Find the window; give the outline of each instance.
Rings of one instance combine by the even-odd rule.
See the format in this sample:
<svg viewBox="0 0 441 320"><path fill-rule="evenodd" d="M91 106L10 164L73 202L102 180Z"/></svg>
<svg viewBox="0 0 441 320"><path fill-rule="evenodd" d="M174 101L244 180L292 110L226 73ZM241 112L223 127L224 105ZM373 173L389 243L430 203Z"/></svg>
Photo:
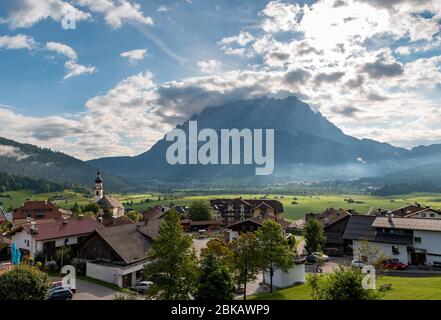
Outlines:
<svg viewBox="0 0 441 320"><path fill-rule="evenodd" d="M392 246L392 252L394 255L398 255L400 254L399 247L397 246Z"/></svg>
<svg viewBox="0 0 441 320"><path fill-rule="evenodd" d="M423 213L420 215L424 218L427 216L425 215L427 214Z"/></svg>
<svg viewBox="0 0 441 320"><path fill-rule="evenodd" d="M430 214L430 217L433 217L431 218L435 217L435 214Z"/></svg>
<svg viewBox="0 0 441 320"><path fill-rule="evenodd" d="M421 237L415 237L414 239L414 243L417 244L421 244L422 242L422 241Z"/></svg>

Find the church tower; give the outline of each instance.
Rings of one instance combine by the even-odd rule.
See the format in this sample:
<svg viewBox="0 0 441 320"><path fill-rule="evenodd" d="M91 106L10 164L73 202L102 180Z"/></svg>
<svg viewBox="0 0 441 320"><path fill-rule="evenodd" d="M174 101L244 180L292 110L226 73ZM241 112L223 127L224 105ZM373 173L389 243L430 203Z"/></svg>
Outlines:
<svg viewBox="0 0 441 320"><path fill-rule="evenodd" d="M98 170L97 173L97 177L95 180L94 198L97 203L101 198L102 198L104 193L103 186L103 179L102 179L100 170Z"/></svg>

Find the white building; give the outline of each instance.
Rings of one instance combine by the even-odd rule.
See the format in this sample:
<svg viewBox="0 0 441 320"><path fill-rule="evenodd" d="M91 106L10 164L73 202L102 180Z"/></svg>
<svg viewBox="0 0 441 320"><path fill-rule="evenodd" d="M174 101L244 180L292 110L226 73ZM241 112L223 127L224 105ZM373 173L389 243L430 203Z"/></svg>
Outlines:
<svg viewBox="0 0 441 320"><path fill-rule="evenodd" d="M124 216L124 206L118 200L107 194L104 194L103 179L99 170L97 176L95 180L94 195L95 202L98 204L102 211L107 210L111 213L113 219L117 219Z"/></svg>
<svg viewBox="0 0 441 320"><path fill-rule="evenodd" d="M277 269L274 273L273 278L273 286L279 288L287 287L291 286L295 284L305 283L305 265L306 259L299 259L301 260L296 260L294 266L286 272L282 271L281 269ZM271 281L269 272L265 272L263 275L263 282L269 285Z"/></svg>
<svg viewBox="0 0 441 320"><path fill-rule="evenodd" d="M160 221L155 220L155 223L141 226L136 224L129 224L110 227L103 229L97 230L82 242L79 248L79 254L81 259L86 260L86 275L90 277L114 284L121 287L129 287L135 285L140 280L141 272L148 262L147 253L151 248L159 228Z"/></svg>
<svg viewBox="0 0 441 320"><path fill-rule="evenodd" d="M32 222L18 226L10 232L12 242L16 243L17 247L21 250L23 254L33 257L36 253L41 252L46 256L47 260L51 260L57 248L65 246L70 246L78 244L84 238L90 234L96 229L104 228L104 226L91 218L83 217L85 218L72 218L55 221L45 221L41 223Z"/></svg>
<svg viewBox="0 0 441 320"><path fill-rule="evenodd" d="M396 259L405 264L416 265L420 265L426 263L441 262L441 219L420 218L386 217L364 216L354 215L350 219L344 235L345 239L353 240L354 259L361 260L366 257L361 257L360 249L363 245L363 241L368 241L369 246L373 247L379 256Z"/></svg>

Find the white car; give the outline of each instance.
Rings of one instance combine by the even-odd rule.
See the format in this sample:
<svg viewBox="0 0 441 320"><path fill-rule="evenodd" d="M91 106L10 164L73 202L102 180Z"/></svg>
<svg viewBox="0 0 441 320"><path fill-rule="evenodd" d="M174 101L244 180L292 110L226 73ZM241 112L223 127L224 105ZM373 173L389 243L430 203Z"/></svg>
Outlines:
<svg viewBox="0 0 441 320"><path fill-rule="evenodd" d="M360 268L360 269L364 267L366 264L363 262L359 260L352 260L351 262L351 266L356 268Z"/></svg>
<svg viewBox="0 0 441 320"><path fill-rule="evenodd" d="M131 287L134 291L138 292L143 293L152 285L152 282L146 281L139 281L135 286Z"/></svg>

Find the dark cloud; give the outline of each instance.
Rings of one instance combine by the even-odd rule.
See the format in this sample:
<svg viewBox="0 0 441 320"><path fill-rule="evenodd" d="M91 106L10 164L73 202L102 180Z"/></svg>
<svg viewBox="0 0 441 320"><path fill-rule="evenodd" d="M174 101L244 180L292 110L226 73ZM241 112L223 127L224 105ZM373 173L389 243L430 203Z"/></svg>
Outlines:
<svg viewBox="0 0 441 320"><path fill-rule="evenodd" d="M317 55L324 55L324 51L322 50L318 50L315 48L311 46L305 41L304 41L300 43L297 48L297 52L296 52L298 56L302 56L307 55L313 53Z"/></svg>
<svg viewBox="0 0 441 320"><path fill-rule="evenodd" d="M287 53L275 52L270 54L270 58L281 61L285 61L289 59L290 55L291 54Z"/></svg>
<svg viewBox="0 0 441 320"><path fill-rule="evenodd" d="M344 23L345 23L358 19L354 17L348 17L343 19Z"/></svg>
<svg viewBox="0 0 441 320"><path fill-rule="evenodd" d="M343 115L347 117L354 117L357 112L360 112L360 109L357 108L352 106L343 106L345 107L333 108L331 109L336 113Z"/></svg>
<svg viewBox="0 0 441 320"><path fill-rule="evenodd" d="M300 82L304 82L310 78L311 76L311 74L307 71L303 69L296 69L285 74L284 78L284 82L288 84L291 84Z"/></svg>
<svg viewBox="0 0 441 320"><path fill-rule="evenodd" d="M366 63L362 69L362 71L366 72L367 73L372 77L378 79L376 78L389 77L393 77L401 75L404 71L402 66L400 63L396 62L390 63L386 63L384 62L379 59L374 62L370 63Z"/></svg>
<svg viewBox="0 0 441 320"><path fill-rule="evenodd" d="M388 98L386 97L373 92L372 92L367 95L367 99L370 101L374 101L379 102L388 100Z"/></svg>
<svg viewBox="0 0 441 320"><path fill-rule="evenodd" d="M348 87L353 88L358 88L362 86L364 82L364 77L360 75L358 75L357 78L349 80L346 84Z"/></svg>
<svg viewBox="0 0 441 320"><path fill-rule="evenodd" d="M340 7L347 6L347 3L345 1L341 0L336 0L334 3L333 7L336 8Z"/></svg>
<svg viewBox="0 0 441 320"><path fill-rule="evenodd" d="M48 123L46 124L37 126L31 130L31 134L34 138L45 141L53 139L58 138L84 133L80 126L76 127L68 126L63 123Z"/></svg>
<svg viewBox="0 0 441 320"><path fill-rule="evenodd" d="M331 73L321 73L317 74L314 80L317 83L330 82L334 82L339 80L343 77L345 73L343 72L333 72Z"/></svg>

